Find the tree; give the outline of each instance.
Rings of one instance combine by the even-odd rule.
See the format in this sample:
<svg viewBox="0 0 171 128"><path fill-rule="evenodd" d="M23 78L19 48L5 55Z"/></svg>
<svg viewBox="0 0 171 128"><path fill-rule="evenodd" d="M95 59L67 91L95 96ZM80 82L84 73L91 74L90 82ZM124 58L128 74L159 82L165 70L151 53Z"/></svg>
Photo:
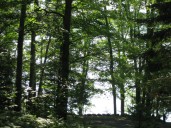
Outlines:
<svg viewBox="0 0 171 128"><path fill-rule="evenodd" d="M17 62L16 77L16 93L15 102L16 106L15 109L17 111L21 111L21 107L22 93L22 68L23 62L22 64L23 59L22 61L23 57L23 49L24 33L24 25L26 16L26 12L27 2L23 0L22 0L21 5L21 11L20 20L19 29L18 38L17 53Z"/></svg>
<svg viewBox="0 0 171 128"><path fill-rule="evenodd" d="M147 34L149 41L149 50L147 51L145 56L147 65L147 69L150 75L148 76L150 76L148 80L151 82L150 87L150 93L154 94L155 93L159 94L157 95L159 96L153 95L155 96L150 97L151 103L151 111L156 108L153 108L152 101L154 102L155 100L158 102L166 102L163 100L158 101L161 94L163 98L163 93L159 92L162 91L156 92L154 91L155 85L154 83L158 81L160 83L162 77L164 78L162 79L168 79L168 76L165 74L168 74L170 68L170 64L165 65L165 61L166 62L170 52L170 47L165 45L170 38L169 38L171 30L170 29L170 28L166 26L170 23L170 20L166 18L170 13L169 9L171 4L170 2L157 2L156 4L152 4L151 6L152 14L158 11L159 16L155 16L153 15L147 19L147 24L153 26L151 30L149 27L149 33L147 33L148 35ZM167 88L165 84L161 84L157 87L162 89L164 88ZM165 106L163 106L160 108L162 112L164 108L168 105ZM165 91L166 97L170 95L167 91L166 93ZM159 107L157 104L157 116L158 114ZM170 90L170 87L168 87L168 90ZM150 102L149 100L147 103ZM151 34L151 37L148 37L150 36ZM156 80L159 79L161 79L160 80Z"/></svg>
<svg viewBox="0 0 171 128"><path fill-rule="evenodd" d="M19 2L11 1L2 1L3 4L0 5L0 14L2 18L0 20L1 25L0 26L0 67L0 103L1 101L0 108L2 110L7 109L11 109L12 106L13 108L14 88L13 89L14 82L13 80L15 76L14 70L15 68L15 62L16 64L14 53L15 52L13 48L15 47L15 45L12 40L16 40L17 34L14 30L15 27L18 22L17 18L18 16L18 12L14 11L18 9L18 7L14 8L14 3L18 3ZM12 16L12 20L11 18Z"/></svg>
<svg viewBox="0 0 171 128"><path fill-rule="evenodd" d="M108 31L110 31L109 26L108 18L105 14L105 24L108 32L107 35L108 45L110 60L109 59L110 63L110 69L109 67L110 72L109 70L111 78L112 90L113 97L114 111L114 115L118 114L117 113L117 112L116 108L117 110L116 105L117 107L116 102L116 82L114 76L114 62L113 51L112 44L110 36L110 32ZM107 11L106 6L104 8L105 11Z"/></svg>
<svg viewBox="0 0 171 128"><path fill-rule="evenodd" d="M71 16L72 4L73 0L65 0L65 8L63 20L63 26L64 30L63 35L63 41L60 48L60 60L59 77L59 81L57 87L56 107L56 113L58 116L58 118L63 118L65 121L67 118L67 112L68 94L68 86L69 66L69 55L70 38L70 34L71 20Z"/></svg>
<svg viewBox="0 0 171 128"><path fill-rule="evenodd" d="M126 99L130 97L133 104L132 106L140 125L143 118L149 117L153 114L159 115L169 110L170 100L170 63L165 63L170 57L170 2L152 1L156 3L154 4L150 1L105 0L79 0L75 1L71 0L60 0L56 1L52 0L33 0L23 1L10 0L6 1L4 0L0 6L0 16L2 17L0 20L0 76L0 98L2 103L0 106L3 109L11 107L13 100L13 96L7 93L16 94L15 101L16 107L16 111L20 111L23 104L23 108L30 104L30 109L25 110L32 113L30 110L39 110L34 113L38 116L47 116L55 113L57 117L66 120L68 111L75 112L76 109L79 115L83 114L85 105L89 105L91 96L100 92L106 92L103 90L96 89L96 84L103 86L113 93L114 109L114 114L117 114L116 98L120 98L121 102L121 115L124 115L126 108ZM17 54L16 86L16 91L13 90L15 61L13 61ZM24 104L28 99L31 103ZM27 90L29 86L33 90ZM35 94L38 89L38 95ZM17 49L15 52L16 46L17 43Z"/></svg>
<svg viewBox="0 0 171 128"><path fill-rule="evenodd" d="M164 87L165 89L167 85L164 81L162 85L161 83L164 79L169 83L167 74L170 72L170 64L166 65L163 63L165 63L170 51L170 47L165 45L168 40L170 40L169 37L170 30L168 27L169 20L166 18L170 12L166 10L170 7L170 2L157 2L156 4L152 3L149 7L151 8L147 8L147 18L145 19L138 19L137 22L142 24L140 25L146 25L146 33L142 32L141 31L138 37L144 40L146 44L146 50L142 52L143 53L139 55L144 61L142 64L142 69L143 67L144 75L141 70L141 72L143 76L142 85L144 85L142 94L141 107L145 109L146 110L144 116L144 118L151 118L152 115L156 115L158 117L160 112L161 114L165 113L165 110L167 105L165 104L169 103L169 99L165 98L167 99L167 103L159 98L161 95L163 98L163 93L159 92L162 91L159 89L165 90ZM170 95L168 92L164 92L167 96L166 97ZM168 90L170 89L168 86Z"/></svg>
<svg viewBox="0 0 171 128"><path fill-rule="evenodd" d="M39 17L38 16L36 17L32 17L33 23L32 22L30 27L31 35L31 46L30 57L31 55L30 62L30 75L29 86L31 91L29 91L29 100L33 97L37 96L36 95L36 67L35 69L36 63L36 45L35 47L36 39L36 32L35 28L37 28L36 25L37 24L33 22L37 22ZM34 4L33 7L35 11L36 9L39 5L38 0L34 0Z"/></svg>
<svg viewBox="0 0 171 128"><path fill-rule="evenodd" d="M0 100L1 104L0 105L0 109L2 110L6 109L10 109L11 106L12 108L13 103L12 105L13 93L13 82L12 80L14 76L14 67L15 57L14 59L11 55L11 52L7 50L9 50L10 49L6 49L2 47L2 49L0 51L0 63L1 61L0 68L1 69L0 72Z"/></svg>

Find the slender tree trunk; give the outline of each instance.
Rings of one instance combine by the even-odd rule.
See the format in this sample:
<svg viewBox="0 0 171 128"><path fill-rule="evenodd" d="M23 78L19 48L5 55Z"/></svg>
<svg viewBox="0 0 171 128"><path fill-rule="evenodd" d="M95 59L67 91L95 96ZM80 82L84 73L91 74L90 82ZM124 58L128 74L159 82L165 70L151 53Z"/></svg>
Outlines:
<svg viewBox="0 0 171 128"><path fill-rule="evenodd" d="M114 65L113 61L114 61L113 53L112 49L113 51L112 47L112 43L110 38L109 25L108 19L106 15L105 14L105 18L106 26L108 30L107 41L108 39L108 45L110 57L110 74L111 78L112 90L113 97L114 111L114 115L118 114L117 113L116 98L117 98L116 95L116 89L114 75L114 70L113 65ZM104 9L106 12L106 7Z"/></svg>
<svg viewBox="0 0 171 128"><path fill-rule="evenodd" d="M155 47L156 42L154 38L153 37L154 30L153 25L152 23L148 23L147 26L147 33L148 37L151 37L150 41L147 42L146 47L150 52L149 51L148 55L145 56L146 64L147 65L145 71L146 83L150 80L152 80L152 77L153 71L150 67L150 66L153 62L152 61L154 57L155 59L155 55L151 54L152 51L153 53L153 47ZM150 117L151 117L152 101L153 100L151 96L151 85L146 84L146 107L147 111L146 109L146 114L147 118ZM154 17L153 11L154 12L153 8L151 9L147 8L147 18L149 18ZM151 4L150 0L148 4Z"/></svg>
<svg viewBox="0 0 171 128"><path fill-rule="evenodd" d="M38 95L40 96L42 93L42 88L44 73L45 67L47 59L49 48L51 41L51 37L50 35L48 43L46 47L45 56L44 60L42 64L43 65L41 69L40 76L40 77L39 80L40 78L39 84Z"/></svg>
<svg viewBox="0 0 171 128"><path fill-rule="evenodd" d="M15 110L16 111L21 111L21 107L22 93L22 73L23 57L23 49L24 33L24 26L26 15L26 9L27 5L25 1L26 0L22 0L21 5L21 13L20 17L19 32L18 38L17 51L17 62L16 77L16 91L15 104L18 105L14 108Z"/></svg>
<svg viewBox="0 0 171 128"><path fill-rule="evenodd" d="M136 91L135 89L136 93L135 102L136 102L135 106L137 119L138 121L138 128L140 128L142 124L142 112L141 108L142 110L141 103L141 95L140 82L139 75L140 73L138 68L140 68L140 64L138 67L139 61L138 63L138 59L135 55L133 59L134 63L135 78L135 87ZM133 40L135 33L135 27L134 27L130 29L130 32L131 42L133 42ZM133 45L134 47L134 44Z"/></svg>
<svg viewBox="0 0 171 128"><path fill-rule="evenodd" d="M114 66L113 60L114 62L112 47L112 45L110 37L108 35L108 43L109 47L110 61L110 74L111 78L112 90L113 97L114 111L114 115L118 114L117 113L117 109L116 100L117 99L116 92L116 88L114 75L114 71L113 64Z"/></svg>
<svg viewBox="0 0 171 128"><path fill-rule="evenodd" d="M125 93L124 84L121 84L120 86L120 90L121 104L121 115L124 115L125 113L125 108L124 110L125 106Z"/></svg>
<svg viewBox="0 0 171 128"><path fill-rule="evenodd" d="M148 88L147 86L146 100L146 108L147 112L146 110L147 119L149 117L151 117L152 101L151 94L151 86L150 88L147 84ZM150 78L150 77L149 76L149 78Z"/></svg>
<svg viewBox="0 0 171 128"><path fill-rule="evenodd" d="M135 81L136 95L136 102L137 108L137 112L139 112L140 107L139 109L141 101L141 96L140 98L141 93L139 92L141 92L140 87L140 80L138 79L139 75L137 64L137 59L134 59L134 63L135 75L136 78Z"/></svg>
<svg viewBox="0 0 171 128"><path fill-rule="evenodd" d="M29 98L33 97L31 96L35 97L36 95L36 68L35 70L36 61L35 56L36 58L36 49L35 45L36 41L36 29L35 31L33 27L31 33L32 33L31 36L31 57L30 61L31 59L30 64L30 81L29 86L32 90L33 91L32 94L30 94ZM39 4L38 0L34 0L34 3L37 7ZM37 21L39 17L36 17L36 19Z"/></svg>
<svg viewBox="0 0 171 128"><path fill-rule="evenodd" d="M116 100L117 99L116 92L115 80L114 75L114 71L113 64L114 66L113 60L114 62L112 47L112 45L110 37L108 35L108 43L109 47L110 61L110 72L112 83L111 81L112 85L112 89L113 99L114 115L118 114L117 113L117 109ZM106 18L107 23L106 21L107 25L107 27L108 25L109 27L108 22Z"/></svg>
<svg viewBox="0 0 171 128"><path fill-rule="evenodd" d="M56 113L58 117L59 118L63 118L65 121L67 118L67 113L68 95L68 86L69 68L69 55L70 35L70 31L71 19L72 1L74 0L65 0L65 9L63 21L64 28L63 37L63 43L61 44L60 51L60 61L59 74L59 78L57 90L56 105Z"/></svg>
<svg viewBox="0 0 171 128"><path fill-rule="evenodd" d="M136 95L135 99L136 105L136 114L138 118L139 122L140 125L141 120L140 122L141 118L141 114L140 107L141 101L141 97L140 82L139 77L138 62L139 64L137 57L134 57L133 62L134 60L134 64L135 76L135 83ZM135 28L131 28L130 31L131 42L133 42L133 40L135 32Z"/></svg>
<svg viewBox="0 0 171 128"><path fill-rule="evenodd" d="M83 101L85 100L85 88L86 84L85 86L86 82L86 80L88 69L89 64L88 66L88 60L84 60L82 67L82 76L81 80L82 78L81 82L81 86L79 98L79 102L78 100L79 104L78 102L79 108L79 115L83 115L83 111L84 103Z"/></svg>
<svg viewBox="0 0 171 128"><path fill-rule="evenodd" d="M35 31L32 31L31 38L31 49L30 56L31 54L30 63L30 73L29 88L30 88L28 92L28 96L27 109L30 110L31 110L33 105L32 102L32 97L35 97L36 95L36 79L35 64L36 64L35 61L35 39L36 35Z"/></svg>
<svg viewBox="0 0 171 128"><path fill-rule="evenodd" d="M30 73L29 88L30 86L28 97L28 103L27 108L30 110L35 108L31 108L33 107L32 101L32 97L36 97L36 66L35 68L36 64L36 58L35 60L36 56L36 45L35 47L36 39L36 30L33 28L31 28L31 48L30 57L31 55L30 62ZM34 0L34 7L35 5L38 6L38 0ZM39 17L36 17L36 21L38 18Z"/></svg>
<svg viewBox="0 0 171 128"><path fill-rule="evenodd" d="M125 111L124 112L125 102L125 94L124 83L120 83L119 81L120 92L121 102L121 115L124 115ZM121 57L121 52L119 46L118 47L118 51L119 63L118 61L119 67L123 69L121 62L120 63ZM124 78L124 76L122 72L120 72L120 76L123 80Z"/></svg>
<svg viewBox="0 0 171 128"><path fill-rule="evenodd" d="M30 67L30 77L29 86L31 89L31 91L29 91L29 100L31 97L35 97L36 95L36 91L35 93L36 89L36 79L35 64L35 39L36 35L35 31L32 31L31 38L31 52Z"/></svg>
<svg viewBox="0 0 171 128"><path fill-rule="evenodd" d="M113 98L114 110L114 115L118 114L117 113L116 98L117 98L116 95L116 88L114 84L112 84L112 88Z"/></svg>

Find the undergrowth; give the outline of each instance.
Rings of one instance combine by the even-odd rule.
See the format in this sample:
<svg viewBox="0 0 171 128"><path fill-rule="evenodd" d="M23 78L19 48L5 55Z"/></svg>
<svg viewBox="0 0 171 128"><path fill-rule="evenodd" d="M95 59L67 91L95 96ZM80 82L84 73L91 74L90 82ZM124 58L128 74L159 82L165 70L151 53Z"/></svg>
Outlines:
<svg viewBox="0 0 171 128"><path fill-rule="evenodd" d="M48 118L36 117L35 115L20 113L12 111L6 111L4 112L0 111L0 128L86 128L83 124L81 120L74 117L74 118L71 117L68 121L64 122L63 120L59 120L51 116L47 117Z"/></svg>

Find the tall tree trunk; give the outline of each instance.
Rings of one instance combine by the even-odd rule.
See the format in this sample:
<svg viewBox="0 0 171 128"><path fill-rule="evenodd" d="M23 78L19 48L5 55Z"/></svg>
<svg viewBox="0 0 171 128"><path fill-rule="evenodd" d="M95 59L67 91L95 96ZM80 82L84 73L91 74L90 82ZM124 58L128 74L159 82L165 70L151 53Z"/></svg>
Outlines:
<svg viewBox="0 0 171 128"><path fill-rule="evenodd" d="M125 93L124 84L121 84L120 86L120 90L121 104L121 115L124 115L125 113L125 108L124 110L125 106Z"/></svg>
<svg viewBox="0 0 171 128"><path fill-rule="evenodd" d="M125 94L124 83L119 82L120 93L121 105L121 115L124 115L125 111L124 113L125 101ZM119 60L118 65L119 63L119 68L122 68L123 70L122 63L120 62L121 58L121 51L118 45L118 54ZM120 72L120 75L121 79L124 79L124 76L122 72Z"/></svg>
<svg viewBox="0 0 171 128"><path fill-rule="evenodd" d="M31 90L29 92L29 100L31 97L35 97L36 95L36 91L35 93L36 89L36 79L35 64L35 39L36 35L35 31L32 31L31 38L31 51L30 66L30 77L29 86Z"/></svg>
<svg viewBox="0 0 171 128"><path fill-rule="evenodd" d="M44 60L42 64L43 65L41 69L40 76L40 77L39 80L40 78L39 84L38 95L40 96L42 93L42 88L44 73L45 67L47 59L49 48L51 41L51 37L50 35L47 46L46 47L45 56Z"/></svg>
<svg viewBox="0 0 171 128"><path fill-rule="evenodd" d="M82 67L82 72L81 85L80 89L81 88L80 90L79 101L78 100L79 104L78 102L79 108L79 115L83 115L83 111L85 96L85 92L86 80L88 69L89 64L88 66L88 60L84 60ZM86 54L85 56L87 56Z"/></svg>
<svg viewBox="0 0 171 128"><path fill-rule="evenodd" d="M15 104L18 105L14 108L15 110L16 111L21 111L21 107L22 93L22 73L23 57L23 49L24 33L24 26L26 15L26 9L27 5L25 1L26 0L22 0L21 5L21 13L20 17L19 32L18 38L17 51L17 62L16 77L16 91Z"/></svg>
<svg viewBox="0 0 171 128"><path fill-rule="evenodd" d="M141 110L140 106L141 100L141 95L140 84L139 75L139 71L138 66L139 68L138 63L139 65L138 59L135 55L133 58L134 64L135 78L135 87L136 91L135 89L136 93L135 101L136 103L136 114L138 118L139 122L140 125L141 116L141 113L140 108ZM135 33L135 25L134 27L130 29L130 34L131 42L133 42L133 40ZM134 44L133 45L134 47Z"/></svg>
<svg viewBox="0 0 171 128"><path fill-rule="evenodd" d="M31 96L35 97L36 95L36 70L35 72L36 68L35 70L36 60L35 61L36 53L36 49L35 45L36 41L36 30L33 29L35 28L32 28L31 33L31 57L30 61L31 59L30 64L30 81L29 86L32 90L33 91L32 94L30 94L29 98L33 97ZM37 6L39 6L39 4L38 0L34 0L34 4ZM39 18L39 16L35 18L37 19L36 20L40 19Z"/></svg>
<svg viewBox="0 0 171 128"><path fill-rule="evenodd" d="M68 86L69 68L69 55L70 35L70 31L71 19L72 1L74 0L65 0L65 9L63 21L64 28L63 37L63 41L60 48L60 61L59 74L59 78L57 90L56 105L56 113L58 117L59 118L63 118L65 121L67 118L67 113L68 95Z"/></svg>
<svg viewBox="0 0 171 128"><path fill-rule="evenodd" d="M139 74L137 64L138 63L136 58L135 57L134 62L135 76L136 77L135 81L136 95L136 105L139 106L141 102L141 99L140 94L141 96L140 91L141 93L140 86L140 82L138 78L139 78ZM138 107L138 109L139 109L139 108Z"/></svg>
<svg viewBox="0 0 171 128"><path fill-rule="evenodd" d="M135 80L136 96L135 100L136 102L136 113L139 120L140 122L141 118L142 111L141 108L142 110L141 106L142 108L141 103L141 91L140 84L139 73L140 75L138 68L137 63L140 63L136 61L138 60L135 58L134 61L135 76L136 79Z"/></svg>
<svg viewBox="0 0 171 128"><path fill-rule="evenodd" d="M138 65L139 63L139 61L137 57L135 56L133 56L134 65L135 77L135 90L136 88L135 92L136 90L135 94L136 92L135 101L136 104L135 105L136 114L138 122L138 128L140 128L142 124L142 112L141 103L142 105L141 100L141 94L140 81L139 76L140 72L139 71L140 65ZM133 42L134 42L133 40L133 39L135 35L135 26L130 29L130 34L131 42ZM134 45L134 43L133 43L133 47Z"/></svg>
<svg viewBox="0 0 171 128"><path fill-rule="evenodd" d="M108 19L106 14L105 17L105 23L108 30L106 31L108 31L107 38L108 42L108 46L110 58L110 68L109 66L111 79L112 89L113 98L114 110L114 115L118 114L117 113L116 98L117 98L116 95L116 88L115 84L114 71L114 67L113 69L114 63L113 62L114 60L113 53L112 49L113 51L112 46L112 44L110 36L109 24ZM105 6L104 10L106 11L107 10Z"/></svg>
<svg viewBox="0 0 171 128"><path fill-rule="evenodd" d="M148 81L152 80L152 77L153 71L150 67L150 64L154 63L152 61L155 57L156 56L150 53L153 52L153 47L155 47L155 39L153 39L154 28L153 27L152 23L148 23L150 24L147 24L147 34L150 38L151 37L150 41L148 41L146 46L150 52L149 51L148 55L145 56L146 63L147 65L145 70L146 84L147 82L146 87L146 114L147 118L151 116L152 102L153 98L152 100L151 93L151 85L148 85ZM147 17L154 17L153 14L153 10L154 12L153 8L152 10L147 9Z"/></svg>
<svg viewBox="0 0 171 128"><path fill-rule="evenodd" d="M31 111L33 109L32 98L33 97L37 96L36 95L36 79L35 64L36 64L35 61L35 39L36 35L35 31L32 31L31 34L31 49L30 56L31 54L30 63L30 73L29 88L30 88L28 92L28 96L27 109Z"/></svg>
<svg viewBox="0 0 171 128"><path fill-rule="evenodd" d="M35 28L31 28L31 48L30 57L31 55L30 62L30 75L29 86L30 88L28 96L28 105L27 107L30 111L31 109L31 108L33 105L31 100L33 99L31 98L36 96L36 67L35 69L36 63L36 58L35 60L36 56L36 45L35 47L36 39L36 32ZM34 7L35 5L38 6L38 0L34 0ZM39 17L36 17L36 21L38 18Z"/></svg>

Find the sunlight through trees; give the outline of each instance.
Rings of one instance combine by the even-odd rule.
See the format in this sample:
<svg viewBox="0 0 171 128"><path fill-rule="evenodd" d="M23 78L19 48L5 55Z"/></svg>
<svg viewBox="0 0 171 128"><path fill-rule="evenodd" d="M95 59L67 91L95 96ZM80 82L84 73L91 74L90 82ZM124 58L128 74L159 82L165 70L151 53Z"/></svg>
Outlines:
<svg viewBox="0 0 171 128"><path fill-rule="evenodd" d="M95 95L105 95L106 92L112 94L113 104L113 114L118 115L117 110L120 110L122 116L128 114L134 117L137 122L137 128L144 126L143 122L161 118L165 119L171 110L171 78L170 74L171 65L170 61L171 45L170 39L171 35L171 2L167 0L94 0L1 0L0 3L0 67L0 106L1 110L14 111L27 113L41 117L47 117L51 115L57 119L62 119L66 121L69 115L75 115L84 116L85 108L88 109L91 105L90 99ZM121 107L117 108L118 104L117 98ZM96 87L101 85L101 89Z"/></svg>

